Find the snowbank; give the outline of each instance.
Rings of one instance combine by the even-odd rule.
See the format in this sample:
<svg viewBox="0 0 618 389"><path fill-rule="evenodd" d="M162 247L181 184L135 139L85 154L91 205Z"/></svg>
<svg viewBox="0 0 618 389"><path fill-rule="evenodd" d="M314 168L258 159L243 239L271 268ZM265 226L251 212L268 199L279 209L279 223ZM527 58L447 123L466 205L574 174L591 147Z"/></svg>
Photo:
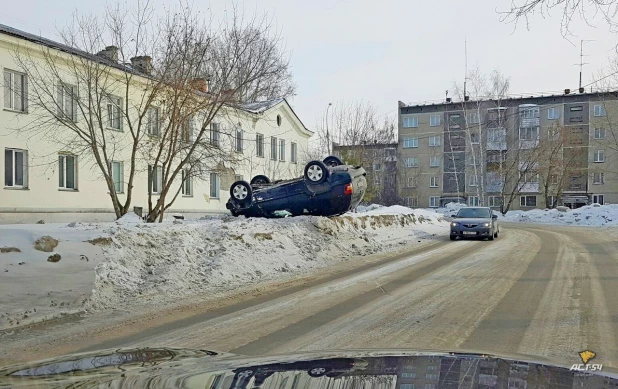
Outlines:
<svg viewBox="0 0 618 389"><path fill-rule="evenodd" d="M618 225L618 205L602 205L594 204L571 210L567 209L563 212L557 209L545 210L536 209L528 211L509 211L504 218L505 221L547 224L554 224L588 226L609 226Z"/></svg>
<svg viewBox="0 0 618 389"><path fill-rule="evenodd" d="M115 222L90 224L81 223L32 225L0 225L0 248L6 248L0 255L0 329L15 327L69 313L127 306L140 300L157 299L164 295L172 298L204 293L219 293L250 284L289 277L356 256L391 250L446 234L448 224L435 211L415 210L398 206L390 207L372 206L357 212L331 218L305 216L276 219L236 218L229 216L214 216L192 221L173 221L149 225L132 213ZM34 250L34 242L46 234L60 241L53 253ZM58 263L47 262L48 257L55 253L62 255Z"/></svg>

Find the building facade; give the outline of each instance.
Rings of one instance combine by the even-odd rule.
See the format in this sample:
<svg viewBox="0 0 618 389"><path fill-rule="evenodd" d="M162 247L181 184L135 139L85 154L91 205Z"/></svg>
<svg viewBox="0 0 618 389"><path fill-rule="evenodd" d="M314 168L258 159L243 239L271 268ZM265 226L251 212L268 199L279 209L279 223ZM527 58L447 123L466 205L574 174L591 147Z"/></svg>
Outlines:
<svg viewBox="0 0 618 389"><path fill-rule="evenodd" d="M34 222L41 219L61 222L114 220L115 216L107 185L100 170L87 151L82 153L67 152L67 146L42 135L44 128L37 134L28 129L35 117L39 119L46 114L38 105L32 103L38 88L45 88L30 80L31 75L19 65L15 54L27 50L35 60L46 61L39 53L52 51L62 63L70 63L71 58L79 57L80 61L92 59L95 55L81 52L43 38L5 26L0 25L0 66L3 72L0 119L0 147L3 151L0 168L4 176L4 185L0 193L0 223ZM210 144L228 148L235 156L235 164L213 162L212 171L190 179L178 178L178 196L168 213L181 213L190 218L210 213L225 212L225 204L229 197L229 187L235 179L249 179L258 174L264 174L274 179L295 177L302 173L304 157L311 132L303 124L285 99L223 107L208 131ZM117 115L111 105L108 124L110 136L116 140L111 168L116 193L121 201L125 199L131 147L127 125L121 115ZM147 210L148 196L148 182L153 181L152 193L156 194L160 178L145 156L135 172L131 205ZM75 87L76 80L63 79L59 93ZM121 75L122 66L110 62L111 75ZM157 124L144 136L144 143L156 135ZM62 109L73 117L74 104L66 104ZM137 92L145 76L132 79ZM155 118L152 123L159 123L158 110L152 110ZM96 55L104 54L115 48L109 47ZM117 105L122 105L123 97L117 97ZM127 140L126 147L122 147L123 138ZM134 66L142 57L136 57ZM128 94L129 101L134 97Z"/></svg>
<svg viewBox="0 0 618 389"><path fill-rule="evenodd" d="M564 95L460 102L409 106L399 102L398 156L404 162L398 172L398 195L402 203L420 207L438 207L450 202L465 202L470 205L490 206L498 210L548 208L563 205L573 208L592 203L618 203L617 151L618 146L618 92L590 93L571 93L566 90Z"/></svg>

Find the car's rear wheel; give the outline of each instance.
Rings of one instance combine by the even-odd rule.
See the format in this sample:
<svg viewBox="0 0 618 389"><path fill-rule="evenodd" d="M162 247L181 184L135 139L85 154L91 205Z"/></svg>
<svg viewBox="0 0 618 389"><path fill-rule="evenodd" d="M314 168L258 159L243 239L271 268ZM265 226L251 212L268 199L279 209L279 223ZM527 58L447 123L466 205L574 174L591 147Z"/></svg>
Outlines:
<svg viewBox="0 0 618 389"><path fill-rule="evenodd" d="M244 204L251 203L252 195L252 189L250 184L245 181L236 181L231 185L230 190L230 195L233 200L239 203Z"/></svg>
<svg viewBox="0 0 618 389"><path fill-rule="evenodd" d="M311 368L308 372L308 375L312 377L320 377L324 375L329 372L330 369L323 367L313 367L315 368Z"/></svg>
<svg viewBox="0 0 618 389"><path fill-rule="evenodd" d="M256 175L256 176L252 178L250 183L252 186L255 185L266 185L270 184L271 181L270 180L267 176L263 175Z"/></svg>
<svg viewBox="0 0 618 389"><path fill-rule="evenodd" d="M304 172L304 176L305 180L312 184L320 184L324 182L328 178L329 172L328 168L323 162L319 161L310 161L306 166Z"/></svg>
<svg viewBox="0 0 618 389"><path fill-rule="evenodd" d="M328 166L333 167L343 165L343 163L338 157L334 156L327 156L323 161L324 164Z"/></svg>

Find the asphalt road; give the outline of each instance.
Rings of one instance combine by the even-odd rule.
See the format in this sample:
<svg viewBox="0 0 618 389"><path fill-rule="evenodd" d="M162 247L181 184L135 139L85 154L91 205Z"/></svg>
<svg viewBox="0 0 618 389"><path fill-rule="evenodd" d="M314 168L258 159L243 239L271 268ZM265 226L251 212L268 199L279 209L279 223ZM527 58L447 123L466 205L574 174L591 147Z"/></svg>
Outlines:
<svg viewBox="0 0 618 389"><path fill-rule="evenodd" d="M75 347L75 351L86 351L109 347L164 346L202 348L251 355L299 351L362 348L401 348L478 351L487 353L528 355L563 363L579 363L576 353L587 348L598 353L595 362L618 368L618 246L615 233L606 229L517 225L503 226L501 236L496 241L441 241L414 251L283 290L274 291L252 299L163 323L128 335L112 334L95 342L83 341L83 347Z"/></svg>

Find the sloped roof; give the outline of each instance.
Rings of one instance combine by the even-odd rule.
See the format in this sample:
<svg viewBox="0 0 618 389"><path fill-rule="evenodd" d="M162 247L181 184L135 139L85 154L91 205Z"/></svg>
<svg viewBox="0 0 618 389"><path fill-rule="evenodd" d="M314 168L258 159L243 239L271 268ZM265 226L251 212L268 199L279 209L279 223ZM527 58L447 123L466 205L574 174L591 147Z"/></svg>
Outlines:
<svg viewBox="0 0 618 389"><path fill-rule="evenodd" d="M279 98L275 99L255 102L249 103L242 103L235 106L239 109L253 114L261 114L279 105L280 104L285 103L291 112L302 126L304 131L313 135L313 131L309 130L295 112L289 103L285 98Z"/></svg>

